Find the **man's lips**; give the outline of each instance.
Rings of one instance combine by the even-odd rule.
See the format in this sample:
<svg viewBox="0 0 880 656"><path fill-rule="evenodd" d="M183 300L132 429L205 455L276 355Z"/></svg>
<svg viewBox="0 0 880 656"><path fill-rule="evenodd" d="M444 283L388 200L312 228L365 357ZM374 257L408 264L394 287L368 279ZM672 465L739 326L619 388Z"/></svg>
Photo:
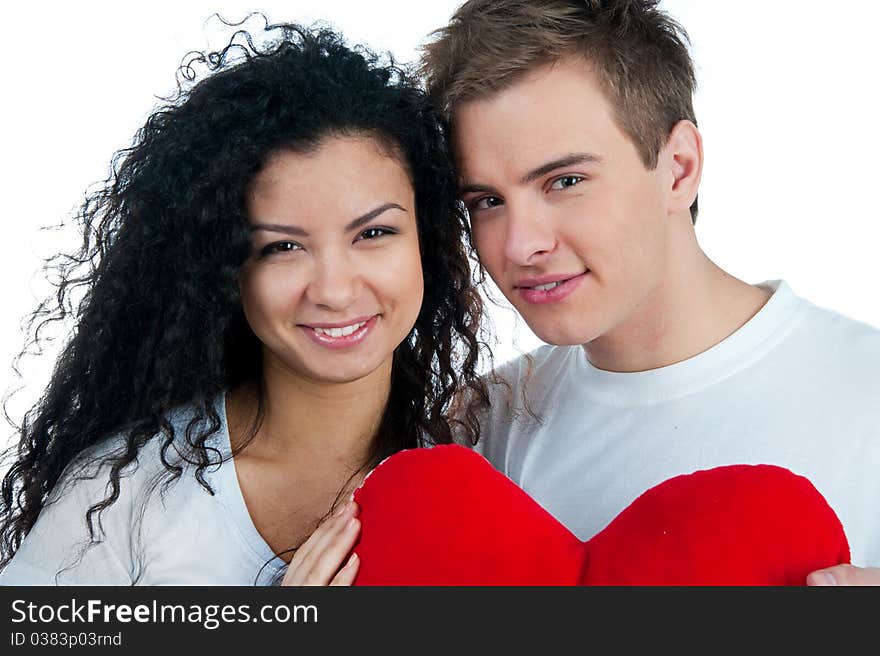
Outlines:
<svg viewBox="0 0 880 656"><path fill-rule="evenodd" d="M583 276L589 273L589 269L579 273L553 274L548 274L540 277L520 279L514 286L515 289L533 289L537 287L543 287L559 283L563 283L578 277Z"/></svg>
<svg viewBox="0 0 880 656"><path fill-rule="evenodd" d="M590 269L578 274L553 274L535 278L523 279L516 284L515 288L521 298L527 303L541 305L561 301L571 294L589 274Z"/></svg>

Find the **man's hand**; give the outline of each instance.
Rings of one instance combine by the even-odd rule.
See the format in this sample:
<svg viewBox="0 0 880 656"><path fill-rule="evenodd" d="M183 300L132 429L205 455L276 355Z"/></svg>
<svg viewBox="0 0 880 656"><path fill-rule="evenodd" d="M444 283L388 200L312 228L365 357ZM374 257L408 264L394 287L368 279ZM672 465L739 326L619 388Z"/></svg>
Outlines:
<svg viewBox="0 0 880 656"><path fill-rule="evenodd" d="M880 586L880 568L861 568L846 564L832 567L816 571L808 575L806 582L808 586Z"/></svg>
<svg viewBox="0 0 880 656"><path fill-rule="evenodd" d="M343 567L343 562L356 542L360 529L360 524L357 518L358 506L353 502L349 502L317 528L303 545L297 549L289 565L281 585L286 586L351 586L358 571L359 562L356 554L352 553Z"/></svg>

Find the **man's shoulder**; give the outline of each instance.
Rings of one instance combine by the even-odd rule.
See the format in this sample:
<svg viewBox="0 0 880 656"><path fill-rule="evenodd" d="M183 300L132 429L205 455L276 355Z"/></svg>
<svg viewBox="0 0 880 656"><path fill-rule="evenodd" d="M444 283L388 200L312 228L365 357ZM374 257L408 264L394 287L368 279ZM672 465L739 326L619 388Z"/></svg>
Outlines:
<svg viewBox="0 0 880 656"><path fill-rule="evenodd" d="M863 400L880 394L880 329L867 323L850 317L836 310L801 299L803 306L802 319L789 337L787 356L792 362L791 375L821 379L822 388L846 390L846 395Z"/></svg>
<svg viewBox="0 0 880 656"><path fill-rule="evenodd" d="M848 356L855 359L869 358L869 360L880 357L880 328L837 311L801 298L805 308L804 319L798 327L802 333L817 344L839 356Z"/></svg>
<svg viewBox="0 0 880 656"><path fill-rule="evenodd" d="M568 368L576 365L582 346L571 346L544 345L506 361L484 375L489 395L489 407L485 409L480 419L481 431L481 443L476 447L494 462L506 447L507 439L514 426L519 431L529 431L535 428L535 421L545 413L545 402Z"/></svg>
<svg viewBox="0 0 880 656"><path fill-rule="evenodd" d="M522 385L527 379L540 378L549 370L555 371L568 366L573 362L573 358L582 347L578 346L560 346L545 344L525 353L507 360L497 366L489 373L484 376L488 383L503 384L515 387Z"/></svg>

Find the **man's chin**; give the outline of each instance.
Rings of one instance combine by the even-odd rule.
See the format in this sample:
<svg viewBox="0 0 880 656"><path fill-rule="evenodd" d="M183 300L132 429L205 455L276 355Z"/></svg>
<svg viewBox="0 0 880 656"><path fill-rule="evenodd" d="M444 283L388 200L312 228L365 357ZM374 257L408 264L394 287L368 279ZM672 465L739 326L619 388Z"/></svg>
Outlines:
<svg viewBox="0 0 880 656"><path fill-rule="evenodd" d="M566 330L559 326L546 326L530 324L526 322L530 329L539 339L548 344L558 346L579 346L587 343L593 340L597 336L592 332L581 329L573 330Z"/></svg>

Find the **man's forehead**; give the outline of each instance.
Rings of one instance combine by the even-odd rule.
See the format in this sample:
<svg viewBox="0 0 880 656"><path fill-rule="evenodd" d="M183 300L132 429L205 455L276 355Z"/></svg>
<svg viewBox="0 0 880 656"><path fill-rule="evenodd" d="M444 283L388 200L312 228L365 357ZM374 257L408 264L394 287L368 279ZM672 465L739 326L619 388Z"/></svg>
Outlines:
<svg viewBox="0 0 880 656"><path fill-rule="evenodd" d="M469 142L489 138L503 143L507 137L515 137L518 141L527 143L529 139L543 140L556 134L563 136L584 130L603 129L613 122L612 107L594 76L582 66L559 67L543 69L500 91L460 103L455 108L451 117L452 135L458 148L466 148Z"/></svg>
<svg viewBox="0 0 880 656"><path fill-rule="evenodd" d="M551 125L518 133L477 129L455 136L455 161L461 180L465 183L481 184L490 179L504 178L510 182L528 184L536 179L557 169L568 167L591 167L600 166L608 160L609 151L605 140L594 138L588 130L576 127L554 130Z"/></svg>
<svg viewBox="0 0 880 656"><path fill-rule="evenodd" d="M631 140L622 131L600 86L586 69L582 66L550 69L490 96L461 103L453 115L451 134L457 166L464 183L480 184L489 178L503 177L511 181L527 178L531 172L559 160L576 159L578 164L599 164L610 159L621 148L632 149Z"/></svg>
<svg viewBox="0 0 880 656"><path fill-rule="evenodd" d="M606 84L594 65L581 57L577 56L537 64L533 67L508 77L502 84L488 82L481 87L472 89L456 98L447 110L453 124L459 120L461 115L474 108L487 107L512 109L517 107L525 108L529 105L548 105L569 102L575 97L589 97L592 102L609 107L613 104L608 95Z"/></svg>

